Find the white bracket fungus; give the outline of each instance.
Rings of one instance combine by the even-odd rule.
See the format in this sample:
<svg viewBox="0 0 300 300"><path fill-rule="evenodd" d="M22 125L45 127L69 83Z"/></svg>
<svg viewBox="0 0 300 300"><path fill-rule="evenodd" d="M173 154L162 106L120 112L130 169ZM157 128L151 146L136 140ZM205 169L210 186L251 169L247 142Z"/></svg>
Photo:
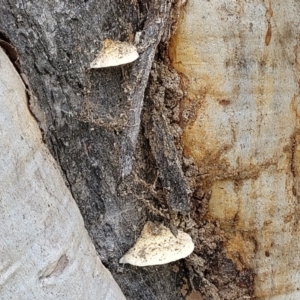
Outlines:
<svg viewBox="0 0 300 300"><path fill-rule="evenodd" d="M102 48L94 60L90 65L90 68L102 68L121 65L133 62L139 57L139 55L135 46L126 42L114 41L109 39L105 39L102 45Z"/></svg>
<svg viewBox="0 0 300 300"><path fill-rule="evenodd" d="M188 234L178 230L177 239L168 228L161 224L157 225L152 222L147 222L144 227L139 238L134 246L120 259L120 263L127 263L132 265L141 266L159 265L164 264L184 258L191 254L195 248L192 239Z"/></svg>

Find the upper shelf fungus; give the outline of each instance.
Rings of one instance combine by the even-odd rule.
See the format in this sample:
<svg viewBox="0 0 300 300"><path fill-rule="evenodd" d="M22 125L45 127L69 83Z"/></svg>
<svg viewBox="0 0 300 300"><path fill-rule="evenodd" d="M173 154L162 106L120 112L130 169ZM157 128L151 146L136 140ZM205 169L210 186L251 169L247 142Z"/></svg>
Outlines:
<svg viewBox="0 0 300 300"><path fill-rule="evenodd" d="M147 222L144 227L139 238L134 246L120 259L120 263L126 263L138 266L147 266L164 264L184 258L191 254L194 249L194 244L191 238L188 234L178 230L177 239L168 228L161 224L157 225L152 222Z"/></svg>
<svg viewBox="0 0 300 300"><path fill-rule="evenodd" d="M94 60L90 65L90 68L102 68L121 65L133 62L139 57L139 55L135 46L126 42L114 41L109 39L105 39L102 45L102 48Z"/></svg>

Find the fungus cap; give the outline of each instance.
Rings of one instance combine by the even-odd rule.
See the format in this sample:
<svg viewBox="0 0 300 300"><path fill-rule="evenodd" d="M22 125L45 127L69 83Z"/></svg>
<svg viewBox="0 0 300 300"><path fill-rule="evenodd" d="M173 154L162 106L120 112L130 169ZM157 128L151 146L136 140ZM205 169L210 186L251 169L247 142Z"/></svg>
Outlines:
<svg viewBox="0 0 300 300"><path fill-rule="evenodd" d="M120 259L120 263L126 263L137 266L142 266L159 265L164 264L184 258L191 254L194 249L194 244L191 238L188 234L178 230L177 238L173 235L170 229L161 224L158 225L152 222L147 222L144 227L139 238L134 246Z"/></svg>
<svg viewBox="0 0 300 300"><path fill-rule="evenodd" d="M129 63L135 61L139 56L137 50L135 46L126 42L115 41L107 39L103 42L101 50L93 61L90 65L90 68L102 68L121 65Z"/></svg>

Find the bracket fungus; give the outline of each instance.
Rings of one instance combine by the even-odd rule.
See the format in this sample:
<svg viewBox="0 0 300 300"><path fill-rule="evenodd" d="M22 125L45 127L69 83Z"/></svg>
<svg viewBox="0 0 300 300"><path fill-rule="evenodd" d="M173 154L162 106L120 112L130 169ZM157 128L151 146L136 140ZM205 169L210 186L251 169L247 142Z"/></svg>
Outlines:
<svg viewBox="0 0 300 300"><path fill-rule="evenodd" d="M130 63L136 60L139 56L137 49L134 45L126 42L114 41L106 38L102 44L102 48L96 57L90 65L90 68L102 68L116 66L125 64Z"/></svg>
<svg viewBox="0 0 300 300"><path fill-rule="evenodd" d="M176 238L170 230L170 229L161 224L158 225L149 221L145 225L135 245L120 259L119 263L126 263L137 266L147 266L164 264L184 258L191 254L194 249L194 244L191 237L188 234L178 230L178 234Z"/></svg>

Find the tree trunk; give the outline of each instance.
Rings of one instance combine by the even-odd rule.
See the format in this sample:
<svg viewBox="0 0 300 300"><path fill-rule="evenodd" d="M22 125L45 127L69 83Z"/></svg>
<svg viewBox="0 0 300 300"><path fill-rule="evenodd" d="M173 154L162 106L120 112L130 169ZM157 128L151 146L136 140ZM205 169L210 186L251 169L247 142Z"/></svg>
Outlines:
<svg viewBox="0 0 300 300"><path fill-rule="evenodd" d="M272 283L274 265L286 251L280 238L280 228L289 233L282 239L296 239L297 209L297 106L298 84L297 66L299 6L295 0L283 1L205 1L178 1L158 0L154 1L88 0L81 3L74 2L1 0L0 28L11 40L19 55L21 70L29 91L29 105L43 132L43 138L60 167L65 181L78 205L89 233L103 263L111 271L127 299L269 299L297 293L296 281L279 287L278 278ZM195 251L188 259L160 266L140 267L119 264L119 260L135 242L147 220L166 223L176 235L176 228L184 230L192 236L195 243ZM141 57L135 62L126 66L100 69L88 69L104 38L133 42L140 31L140 40L137 46ZM5 44L13 60L17 63L13 48ZM168 39L178 24L178 28L168 47ZM298 272L286 270L285 283L290 275ZM292 256L299 250L295 241ZM275 271L283 268L283 258ZM274 229L261 231L264 225ZM265 275L269 284L261 284ZM289 212L283 209L290 204ZM265 267L270 261L272 268ZM273 238L265 238L270 233Z"/></svg>
<svg viewBox="0 0 300 300"><path fill-rule="evenodd" d="M66 186L55 161L42 141L41 134L37 124L27 106L26 88L20 76L2 49L0 49L0 101L1 105L0 124L1 139L0 148L0 200L0 212L1 218L0 237L0 259L1 263L0 278L1 287L0 292L0 299L71 299L97 299L100 293L101 299L110 300L126 299L109 272L102 264L84 226L82 217L75 202Z"/></svg>
<svg viewBox="0 0 300 300"><path fill-rule="evenodd" d="M163 34L171 22L170 11L172 3L168 1L131 1L112 1L64 2L35 2L1 1L1 28L12 41L19 54L21 71L28 79L28 87L31 91L29 104L43 131L43 138L60 167L66 182L83 216L85 224L103 263L112 273L126 296L131 299L181 299L180 284L185 273L183 263L176 263L180 271L174 272L173 264L156 267L138 268L119 264L119 260L134 243L146 220L168 221L162 214L157 215L155 207L157 202L157 208L165 204L157 200L167 201L167 192L163 191L161 186L168 188L176 183L178 191L169 193L171 206L186 209L187 197L186 184L170 181L162 185L157 177L156 163L144 134L138 135L144 93L157 46ZM105 38L133 42L134 36L138 31L142 32L139 47L141 52L139 61L127 66L92 70L88 68ZM151 185L157 180L157 187ZM175 146L171 145L175 156ZM182 192L185 197L181 201ZM177 159L176 166L180 167Z"/></svg>
<svg viewBox="0 0 300 300"><path fill-rule="evenodd" d="M201 173L206 175L199 183L199 189L206 192L211 191L211 198L208 205L208 214L211 220L219 224L218 231L222 238L227 255L240 270L247 268L254 272L254 293L257 299L299 299L299 212L299 60L300 6L299 1L290 0L286 1L275 0L263 1L203 1L189 0L185 8L177 33L172 39L170 50L173 65L185 78L186 97L182 103L182 114L181 125L183 129L182 140L185 156L193 158Z"/></svg>

